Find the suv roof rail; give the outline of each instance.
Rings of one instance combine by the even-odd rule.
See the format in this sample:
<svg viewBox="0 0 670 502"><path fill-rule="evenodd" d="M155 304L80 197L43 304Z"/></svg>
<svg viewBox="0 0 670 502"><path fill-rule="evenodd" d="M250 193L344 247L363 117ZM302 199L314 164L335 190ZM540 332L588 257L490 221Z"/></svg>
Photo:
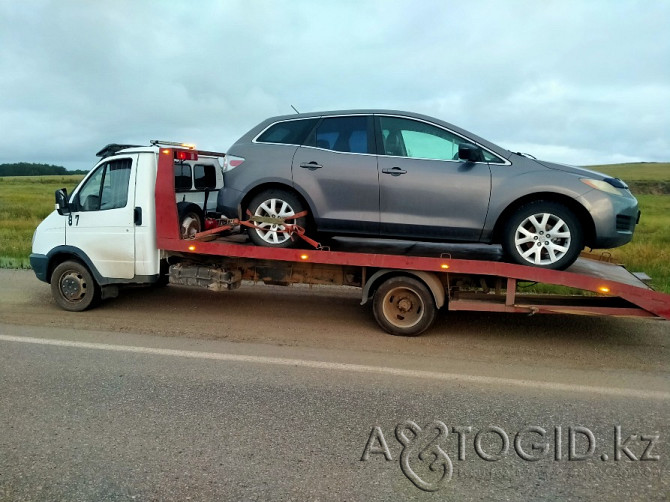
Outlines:
<svg viewBox="0 0 670 502"><path fill-rule="evenodd" d="M107 145L100 150L96 154L97 157L105 158L114 155L123 149L140 147L143 145L121 144L112 143Z"/></svg>

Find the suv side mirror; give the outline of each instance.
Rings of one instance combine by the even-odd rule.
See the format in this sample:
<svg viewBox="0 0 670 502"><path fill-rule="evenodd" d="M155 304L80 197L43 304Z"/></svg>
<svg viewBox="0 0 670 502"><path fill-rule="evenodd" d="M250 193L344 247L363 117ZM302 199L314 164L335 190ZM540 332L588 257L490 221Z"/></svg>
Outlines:
<svg viewBox="0 0 670 502"><path fill-rule="evenodd" d="M55 203L58 214L62 215L66 215L71 213L70 205L68 201L67 188L63 188L55 191L55 199L56 203Z"/></svg>
<svg viewBox="0 0 670 502"><path fill-rule="evenodd" d="M480 161L483 159L482 153L480 148L472 144L466 143L460 143L459 146L458 155L459 159L467 161L475 162Z"/></svg>

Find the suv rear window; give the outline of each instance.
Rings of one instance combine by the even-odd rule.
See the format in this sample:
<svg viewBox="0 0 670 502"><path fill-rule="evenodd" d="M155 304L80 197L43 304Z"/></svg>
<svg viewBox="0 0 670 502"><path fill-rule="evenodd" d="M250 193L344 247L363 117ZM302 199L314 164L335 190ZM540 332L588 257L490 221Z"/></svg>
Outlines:
<svg viewBox="0 0 670 502"><path fill-rule="evenodd" d="M301 145L318 120L316 117L311 119L293 120L279 122L271 126L262 133L256 140L256 142Z"/></svg>

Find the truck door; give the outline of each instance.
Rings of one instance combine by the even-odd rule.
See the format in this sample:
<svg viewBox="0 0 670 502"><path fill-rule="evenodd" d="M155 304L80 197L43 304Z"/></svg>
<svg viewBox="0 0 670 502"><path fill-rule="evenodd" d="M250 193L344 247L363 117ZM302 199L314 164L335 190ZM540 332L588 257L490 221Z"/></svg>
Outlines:
<svg viewBox="0 0 670 502"><path fill-rule="evenodd" d="M135 186L137 155L129 155L106 160L97 165L93 171L74 193L70 202L71 210L66 228L66 245L80 249L89 257L93 265L104 278L133 279L135 269Z"/></svg>

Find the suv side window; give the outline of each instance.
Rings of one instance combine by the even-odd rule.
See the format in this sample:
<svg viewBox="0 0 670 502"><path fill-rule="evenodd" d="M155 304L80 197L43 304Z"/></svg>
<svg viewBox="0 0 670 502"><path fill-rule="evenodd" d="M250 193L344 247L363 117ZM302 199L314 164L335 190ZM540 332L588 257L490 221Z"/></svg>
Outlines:
<svg viewBox="0 0 670 502"><path fill-rule="evenodd" d="M424 122L402 118L380 116L379 120L382 138L383 151L384 155L435 160L459 160L458 151L460 144L471 143L470 141L436 126ZM489 152L482 149L482 156L480 160L484 162L504 164L504 160Z"/></svg>
<svg viewBox="0 0 670 502"><path fill-rule="evenodd" d="M370 142L370 137L367 116L350 116L348 117L336 117L324 118L318 126L309 146L314 146L320 148L341 152L358 153L371 153Z"/></svg>
<svg viewBox="0 0 670 502"><path fill-rule="evenodd" d="M275 143L284 144L301 145L318 120L318 118L306 119L290 120L279 122L271 126L262 133L256 140L256 142L265 143Z"/></svg>
<svg viewBox="0 0 670 502"><path fill-rule="evenodd" d="M503 164L506 162L497 156L485 150L482 151L484 158L484 160L489 163Z"/></svg>
<svg viewBox="0 0 670 502"><path fill-rule="evenodd" d="M108 162L98 167L96 171L86 182L77 194L76 206L79 211L90 211L105 210L125 207L127 205L129 182L132 164L132 159L121 159Z"/></svg>
<svg viewBox="0 0 670 502"><path fill-rule="evenodd" d="M422 122L408 119L382 116L380 122L384 155L437 160L458 160L458 150L459 144L468 142L462 138L435 126Z"/></svg>

